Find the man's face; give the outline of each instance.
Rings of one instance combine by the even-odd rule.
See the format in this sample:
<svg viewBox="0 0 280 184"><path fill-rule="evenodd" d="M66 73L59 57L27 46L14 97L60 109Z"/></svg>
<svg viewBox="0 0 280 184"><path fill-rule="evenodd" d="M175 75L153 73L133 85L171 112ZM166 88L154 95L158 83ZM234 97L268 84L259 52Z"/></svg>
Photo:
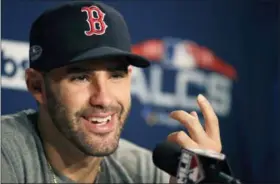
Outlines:
<svg viewBox="0 0 280 184"><path fill-rule="evenodd" d="M49 75L45 82L46 86L46 108L48 113L57 129L81 151L88 155L95 156L105 156L111 154L117 149L121 132L130 109L131 103L130 89L131 75L131 70L128 70L128 64L123 61L94 61L90 62L85 62L53 70Z"/></svg>

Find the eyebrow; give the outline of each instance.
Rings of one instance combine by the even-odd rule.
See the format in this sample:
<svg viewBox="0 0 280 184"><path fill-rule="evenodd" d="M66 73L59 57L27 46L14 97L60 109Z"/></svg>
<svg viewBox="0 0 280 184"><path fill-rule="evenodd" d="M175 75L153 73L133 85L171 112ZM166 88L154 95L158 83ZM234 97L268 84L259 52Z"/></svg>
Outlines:
<svg viewBox="0 0 280 184"><path fill-rule="evenodd" d="M84 66L71 66L67 68L66 71L67 74L71 74L86 73L90 73L95 71L99 69L97 69L88 67L87 68ZM116 71L120 71L120 70L124 71L128 71L128 65L124 64L118 64L116 65L110 65L106 66L106 70L110 71L111 72Z"/></svg>
<svg viewBox="0 0 280 184"><path fill-rule="evenodd" d="M70 66L72 67L68 67L66 70L67 75L68 74L72 74L85 73L89 73L93 71L92 69L88 68L86 68L78 66Z"/></svg>

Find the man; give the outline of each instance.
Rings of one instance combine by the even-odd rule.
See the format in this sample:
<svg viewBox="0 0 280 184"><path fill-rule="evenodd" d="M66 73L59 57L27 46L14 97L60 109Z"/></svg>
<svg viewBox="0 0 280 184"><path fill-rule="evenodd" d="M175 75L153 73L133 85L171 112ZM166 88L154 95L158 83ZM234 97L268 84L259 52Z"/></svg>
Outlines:
<svg viewBox="0 0 280 184"><path fill-rule="evenodd" d="M139 67L149 67L149 62L145 59L130 52L130 38L126 24L122 17L115 9L102 3L92 2L72 2L45 12L33 23L30 33L30 66L26 71L26 82L28 90L38 103L38 112L27 110L2 117L2 183L120 183L167 183L172 181L167 174L154 166L149 151L125 140L119 138L131 106L130 87L132 71L132 66ZM198 103L203 113L206 123L205 129L200 125L196 112L189 113L182 111L175 111L170 114L171 118L180 121L189 131L190 137L183 131L171 133L167 139L186 148L205 148L221 152L221 143L219 133L218 120L210 104L203 96L199 94Z"/></svg>

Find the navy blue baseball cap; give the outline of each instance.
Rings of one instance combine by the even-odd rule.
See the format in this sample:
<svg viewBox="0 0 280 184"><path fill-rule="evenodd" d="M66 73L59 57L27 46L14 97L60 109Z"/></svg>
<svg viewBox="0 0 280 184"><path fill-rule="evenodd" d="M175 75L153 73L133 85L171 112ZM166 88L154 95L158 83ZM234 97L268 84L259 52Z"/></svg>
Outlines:
<svg viewBox="0 0 280 184"><path fill-rule="evenodd" d="M122 15L112 7L100 2L88 1L76 1L61 5L52 9L47 10L43 13L33 22L30 33L30 48L29 53L30 67L40 71L50 71L52 69L87 60L93 60L111 57L126 59L129 64L138 67L148 67L150 64L147 59L131 52L131 41L127 25Z"/></svg>

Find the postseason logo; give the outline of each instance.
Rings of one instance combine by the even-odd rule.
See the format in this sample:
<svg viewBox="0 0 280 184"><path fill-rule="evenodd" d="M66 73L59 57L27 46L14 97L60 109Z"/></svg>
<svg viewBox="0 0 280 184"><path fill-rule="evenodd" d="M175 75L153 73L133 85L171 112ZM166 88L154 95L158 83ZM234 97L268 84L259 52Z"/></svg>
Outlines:
<svg viewBox="0 0 280 184"><path fill-rule="evenodd" d="M237 77L237 73L234 67L225 62L217 56L209 49L190 41L174 38L164 38L160 39L147 40L133 45L132 50L134 53L145 57L154 62L148 69L135 68L133 71L132 94L143 106L141 114L147 124L152 126L157 125L167 126L171 128L177 128L181 126L178 122L170 118L168 112L178 109L189 111L196 110L201 118L200 110L197 104L196 98L199 93L204 94L209 100L218 116L223 117L228 116L231 111L232 89L233 82Z"/></svg>

